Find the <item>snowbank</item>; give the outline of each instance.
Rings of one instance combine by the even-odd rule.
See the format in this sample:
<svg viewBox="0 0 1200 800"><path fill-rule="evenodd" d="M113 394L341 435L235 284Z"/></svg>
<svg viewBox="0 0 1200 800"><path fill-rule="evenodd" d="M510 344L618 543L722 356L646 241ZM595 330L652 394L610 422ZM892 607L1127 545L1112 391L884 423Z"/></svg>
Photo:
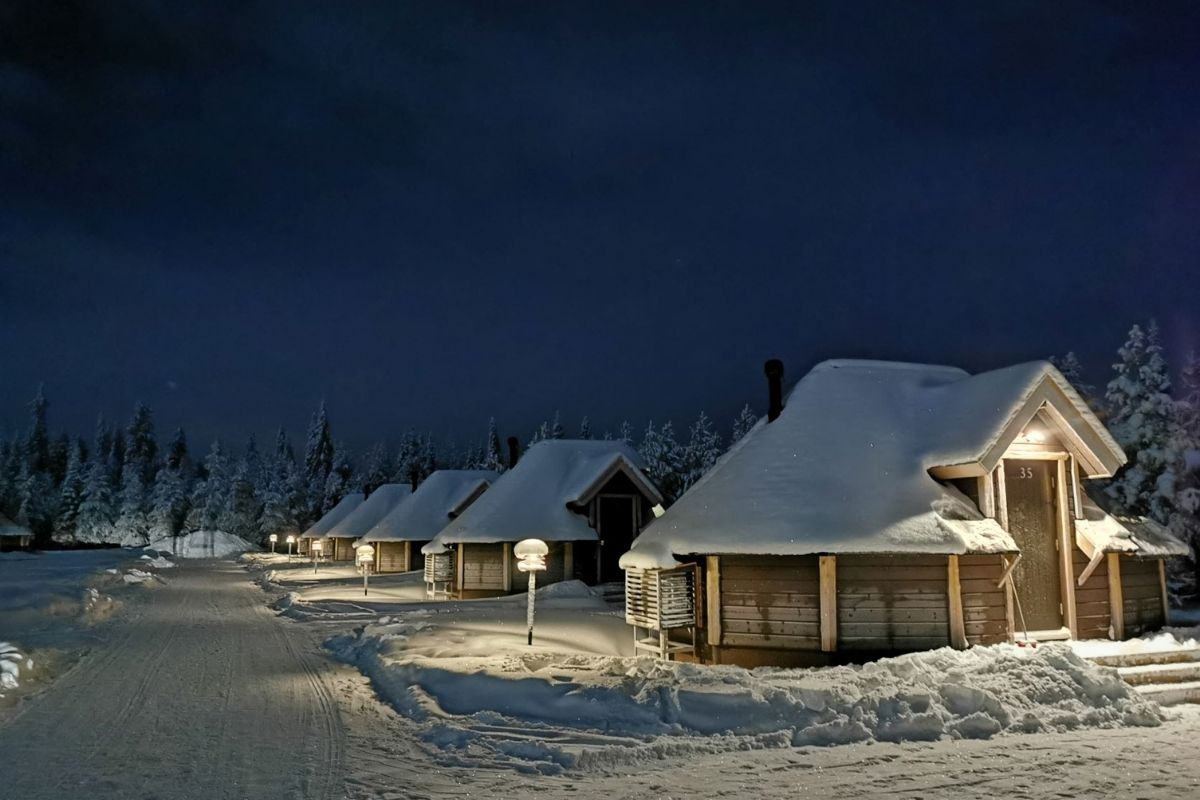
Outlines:
<svg viewBox="0 0 1200 800"><path fill-rule="evenodd" d="M987 738L1012 733L1161 724L1161 711L1122 682L1115 670L1094 665L1060 643L1031 650L1004 645L961 651L942 648L861 665L815 669L754 669L659 662L645 657L627 657L628 630L617 615L578 599L574 611L551 600L539 607L534 648L525 647L523 621L510 603L495 603L444 613L433 607L400 614L326 643L331 652L368 674L380 695L419 727L421 740L448 762L512 767L549 773L660 758L667 754L788 746L833 745L857 742Z"/></svg>
<svg viewBox="0 0 1200 800"><path fill-rule="evenodd" d="M145 549L162 553L169 553L177 558L224 558L259 549L256 545L252 544L237 536L221 531L197 531L178 537L165 537L149 544Z"/></svg>
<svg viewBox="0 0 1200 800"><path fill-rule="evenodd" d="M33 667L33 660L22 654L15 645L7 642L0 642L0 690L9 691L17 689L19 685L19 680L22 667L30 671Z"/></svg>
<svg viewBox="0 0 1200 800"><path fill-rule="evenodd" d="M1169 627L1145 636L1121 641L1099 640L1083 640L1070 642L1070 646L1075 653L1084 658L1098 658L1175 651L1194 650L1200 648L1200 627Z"/></svg>

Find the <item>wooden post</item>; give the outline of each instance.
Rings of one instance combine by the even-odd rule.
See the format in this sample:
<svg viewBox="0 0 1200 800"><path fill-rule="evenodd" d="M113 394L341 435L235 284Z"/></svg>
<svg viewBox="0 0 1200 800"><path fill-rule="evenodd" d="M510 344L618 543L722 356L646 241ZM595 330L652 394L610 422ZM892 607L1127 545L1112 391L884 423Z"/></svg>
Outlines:
<svg viewBox="0 0 1200 800"><path fill-rule="evenodd" d="M705 592L707 632L707 642L710 648L721 646L722 629L720 609L720 556L705 556Z"/></svg>
<svg viewBox="0 0 1200 800"><path fill-rule="evenodd" d="M998 513L997 517L1000 523L1001 527L1007 531L1009 527L1007 500L1006 482L1003 459L1002 458L996 469L996 478L997 482L996 499Z"/></svg>
<svg viewBox="0 0 1200 800"><path fill-rule="evenodd" d="M573 580L573 542L568 541L563 544L563 580Z"/></svg>
<svg viewBox="0 0 1200 800"><path fill-rule="evenodd" d="M1158 559L1158 568L1160 585L1162 609L1162 625L1165 626L1169 624L1168 614L1169 604L1166 573L1165 559Z"/></svg>
<svg viewBox="0 0 1200 800"><path fill-rule="evenodd" d="M1060 458L1056 461L1057 469L1057 496L1060 543L1059 552L1061 582L1065 622L1073 639L1078 639L1075 585L1073 570L1072 549L1074 545L1073 528L1073 521L1068 502L1069 487L1067 469L1067 462L1065 458Z"/></svg>
<svg viewBox="0 0 1200 800"><path fill-rule="evenodd" d="M465 575L464 562L464 544L460 542L457 546L456 571L456 586L459 599L462 599L463 593L463 587Z"/></svg>
<svg viewBox="0 0 1200 800"><path fill-rule="evenodd" d="M1113 638L1118 641L1124 639L1124 618L1123 595L1120 572L1120 556L1116 553L1107 553L1107 565L1110 611L1111 627Z"/></svg>
<svg viewBox="0 0 1200 800"><path fill-rule="evenodd" d="M837 598L836 555L820 555L819 560L819 580L820 630L820 643L822 652L833 652L837 650L838 637L837 630Z"/></svg>
<svg viewBox="0 0 1200 800"><path fill-rule="evenodd" d="M957 649L966 649L968 645L965 630L965 624L961 590L959 556L951 553L948 557L947 585L950 641L951 646Z"/></svg>
<svg viewBox="0 0 1200 800"><path fill-rule="evenodd" d="M502 582L503 590L506 594L511 592L512 588L511 571L511 543L505 542L502 545Z"/></svg>
<svg viewBox="0 0 1200 800"><path fill-rule="evenodd" d="M980 511L985 517L995 519L996 515L995 489L991 473L978 477L977 482L977 491L979 498Z"/></svg>

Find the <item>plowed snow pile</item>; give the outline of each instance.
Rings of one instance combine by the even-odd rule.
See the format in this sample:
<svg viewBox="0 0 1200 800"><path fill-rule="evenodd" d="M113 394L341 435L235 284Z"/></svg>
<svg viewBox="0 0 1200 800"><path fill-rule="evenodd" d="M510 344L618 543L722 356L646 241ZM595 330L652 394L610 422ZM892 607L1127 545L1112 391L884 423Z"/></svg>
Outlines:
<svg viewBox="0 0 1200 800"><path fill-rule="evenodd" d="M328 641L328 648L369 675L380 694L421 728L421 738L449 763L481 765L490 762L543 772L648 759L676 753L787 746L834 745L854 742L985 738L1008 733L1162 724L1162 713L1120 680L1116 671L1084 661L1063 644L1028 650L1006 645L961 651L943 649L886 659L864 665L811 669L711 667L602 654L620 652L630 633L618 615L582 607L555 609L555 600L546 604L552 644L526 648L519 605L502 602L463 604L454 614L421 609Z"/></svg>
<svg viewBox="0 0 1200 800"><path fill-rule="evenodd" d="M220 531L197 531L178 537L167 537L150 543L145 549L151 551L169 554L177 558L225 558L260 548L235 535Z"/></svg>

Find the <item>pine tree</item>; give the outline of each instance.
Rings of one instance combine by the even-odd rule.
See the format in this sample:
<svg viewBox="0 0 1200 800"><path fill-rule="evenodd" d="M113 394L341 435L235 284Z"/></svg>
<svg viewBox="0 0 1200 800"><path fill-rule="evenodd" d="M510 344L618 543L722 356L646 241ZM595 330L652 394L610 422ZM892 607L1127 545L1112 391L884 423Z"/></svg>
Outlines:
<svg viewBox="0 0 1200 800"><path fill-rule="evenodd" d="M1151 320L1145 332L1136 324L1131 328L1128 339L1118 353L1119 360L1114 366L1115 375L1107 387L1108 425L1117 441L1125 450L1129 461L1109 484L1106 491L1118 512L1133 515L1154 514L1157 520L1165 523L1169 512L1157 485L1167 466L1171 415L1170 382L1155 322Z"/></svg>
<svg viewBox="0 0 1200 800"><path fill-rule="evenodd" d="M47 415L48 403L44 395L42 387L39 386L38 393L30 403L31 415L30 427L26 437L25 450L25 463L29 473L45 473L50 471L50 442L47 425Z"/></svg>
<svg viewBox="0 0 1200 800"><path fill-rule="evenodd" d="M251 435L244 452L233 473L227 507L220 524L220 529L248 541L254 541L257 537L262 509L257 483L262 473L262 466L255 439Z"/></svg>
<svg viewBox="0 0 1200 800"><path fill-rule="evenodd" d="M741 440L754 426L757 422L758 418L751 408L749 404L745 404L733 422L730 442L731 446Z"/></svg>
<svg viewBox="0 0 1200 800"><path fill-rule="evenodd" d="M500 472L504 471L505 465L502 453L500 440L494 417L489 420L488 432L485 441L485 449L480 461L480 468Z"/></svg>
<svg viewBox="0 0 1200 800"><path fill-rule="evenodd" d="M1189 570L1173 570L1180 581L1182 594L1194 596L1200 591L1200 355L1192 352L1181 372L1181 395L1174 405L1174 423L1172 427L1172 471L1171 488L1174 492L1168 525L1173 532L1192 547Z"/></svg>
<svg viewBox="0 0 1200 800"><path fill-rule="evenodd" d="M229 461L219 440L215 440L205 460L205 477L201 488L203 498L194 498L192 502L200 507L199 521L201 530L212 532L221 530L220 525L226 520L230 504L231 480Z"/></svg>
<svg viewBox="0 0 1200 800"><path fill-rule="evenodd" d="M66 470L60 487L57 505L55 512L55 540L65 544L75 541L77 520L86 489L86 474L85 451L81 441L77 440L70 445Z"/></svg>
<svg viewBox="0 0 1200 800"><path fill-rule="evenodd" d="M50 445L49 473L52 486L61 486L66 474L72 443L71 438L64 432L52 441Z"/></svg>
<svg viewBox="0 0 1200 800"><path fill-rule="evenodd" d="M622 421L619 431L618 439L632 446L634 443L634 434L632 425L627 421Z"/></svg>
<svg viewBox="0 0 1200 800"><path fill-rule="evenodd" d="M101 543L111 541L113 533L112 526L115 515L111 478L109 466L101 454L94 453L87 466L84 492L76 518L75 535L77 541L91 543Z"/></svg>
<svg viewBox="0 0 1200 800"><path fill-rule="evenodd" d="M579 438L583 440L589 440L593 438L589 417L585 415L582 420L580 427Z"/></svg>
<svg viewBox="0 0 1200 800"><path fill-rule="evenodd" d="M437 446L431 433L427 433L423 439L420 451L420 473L417 481L411 484L414 491L420 484L438 469L438 463Z"/></svg>
<svg viewBox="0 0 1200 800"><path fill-rule="evenodd" d="M324 512L328 512L347 495L356 490L353 484L353 467L347 451L342 445L335 447L333 466L328 476L324 492L323 508Z"/></svg>
<svg viewBox="0 0 1200 800"><path fill-rule="evenodd" d="M175 430L167 449L165 460L165 467L176 470L186 470L189 465L187 442L184 430L180 427Z"/></svg>
<svg viewBox="0 0 1200 800"><path fill-rule="evenodd" d="M151 497L149 519L149 538L152 543L179 536L183 529L189 508L188 500L189 490L183 459L175 459L176 466L171 465L172 459L169 452L167 463L158 471Z"/></svg>
<svg viewBox="0 0 1200 800"><path fill-rule="evenodd" d="M564 428L561 422L559 411L556 410L553 421L550 428L549 438L556 439L561 439L565 438L565 433Z"/></svg>
<svg viewBox="0 0 1200 800"><path fill-rule="evenodd" d="M387 446L382 442L377 442L368 452L363 462L362 472L357 481L365 495L369 495L381 486L390 482L392 476L395 472L396 466L391 457Z"/></svg>
<svg viewBox="0 0 1200 800"><path fill-rule="evenodd" d="M126 546L143 546L148 544L149 525L147 488L142 479L139 465L135 462L130 462L124 470L118 505L118 514L114 526L115 542Z"/></svg>
<svg viewBox="0 0 1200 800"><path fill-rule="evenodd" d="M551 438L551 430L550 423L544 420L530 437L526 448L531 447L541 441Z"/></svg>
<svg viewBox="0 0 1200 800"><path fill-rule="evenodd" d="M639 450L645 473L658 488L667 503L673 502L681 492L683 466L683 450L677 442L672 423L668 422L657 430L651 421L648 425Z"/></svg>
<svg viewBox="0 0 1200 800"><path fill-rule="evenodd" d="M126 443L125 456L126 464L138 470L140 479L145 486L151 485L157 468L158 447L151 410L145 403L137 402L130 423L126 431Z"/></svg>
<svg viewBox="0 0 1200 800"><path fill-rule="evenodd" d="M294 461L281 454L278 447L272 460L273 465L262 492L262 510L259 521L260 540L266 540L272 533L281 536L299 531L293 495L294 487L297 481L297 473Z"/></svg>
<svg viewBox="0 0 1200 800"><path fill-rule="evenodd" d="M314 414L308 431L303 472L308 489L311 516L316 519L327 510L324 506L326 484L333 466L335 449L324 400L322 400L318 410Z"/></svg>
<svg viewBox="0 0 1200 800"><path fill-rule="evenodd" d="M20 483L22 463L23 441L12 440L0 442L0 498L0 512L10 517L16 517L20 504Z"/></svg>
<svg viewBox="0 0 1200 800"><path fill-rule="evenodd" d="M690 429L689 441L683 452L683 464L680 477L679 492L684 492L702 478L705 473L712 467L723 452L720 435L713 430L711 422L703 410Z"/></svg>

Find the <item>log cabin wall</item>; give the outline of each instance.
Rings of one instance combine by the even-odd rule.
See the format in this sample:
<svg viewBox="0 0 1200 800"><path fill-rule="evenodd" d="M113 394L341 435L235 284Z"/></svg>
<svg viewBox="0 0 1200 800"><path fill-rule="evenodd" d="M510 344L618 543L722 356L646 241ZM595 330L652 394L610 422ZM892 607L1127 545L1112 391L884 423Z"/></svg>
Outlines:
<svg viewBox="0 0 1200 800"><path fill-rule="evenodd" d="M1077 622L1077 634L1079 639L1102 639L1110 637L1111 617L1109 596L1107 559L1102 559L1087 581L1082 587L1078 585L1078 579L1090 560L1077 546L1072 549Z"/></svg>
<svg viewBox="0 0 1200 800"><path fill-rule="evenodd" d="M376 549L376 571L380 573L395 573L407 571L408 567L407 548L408 542L402 541L381 541L373 543Z"/></svg>
<svg viewBox="0 0 1200 800"><path fill-rule="evenodd" d="M501 543L467 543L462 545L462 562L460 566L462 578L461 584L458 588L461 597L476 597L497 596L505 593L504 579L505 575L504 555L505 545Z"/></svg>
<svg viewBox="0 0 1200 800"><path fill-rule="evenodd" d="M333 544L333 551L332 555L334 561L354 561L354 554L353 539L339 537L331 540Z"/></svg>
<svg viewBox="0 0 1200 800"><path fill-rule="evenodd" d="M988 645L1007 641L1009 624L1007 612L1006 590L997 586L1003 574L1004 564L1000 555L961 555L959 559L960 581L966 639L969 645Z"/></svg>
<svg viewBox="0 0 1200 800"><path fill-rule="evenodd" d="M809 666L827 663L827 654L820 653L820 599L817 555L795 556L761 556L723 555L719 558L719 586L710 586L706 591L716 590L719 600L720 641L706 641L710 662L751 667L763 665L794 666Z"/></svg>
<svg viewBox="0 0 1200 800"><path fill-rule="evenodd" d="M1159 559L1140 559L1123 556L1120 560L1120 573L1123 602L1124 630L1125 637L1135 637L1146 631L1161 627L1165 622L1162 604L1162 595L1159 571Z"/></svg>
<svg viewBox="0 0 1200 800"><path fill-rule="evenodd" d="M837 599L838 649L886 652L905 652L949 646L950 636L947 586L947 557L930 555L838 555L837 560Z"/></svg>

